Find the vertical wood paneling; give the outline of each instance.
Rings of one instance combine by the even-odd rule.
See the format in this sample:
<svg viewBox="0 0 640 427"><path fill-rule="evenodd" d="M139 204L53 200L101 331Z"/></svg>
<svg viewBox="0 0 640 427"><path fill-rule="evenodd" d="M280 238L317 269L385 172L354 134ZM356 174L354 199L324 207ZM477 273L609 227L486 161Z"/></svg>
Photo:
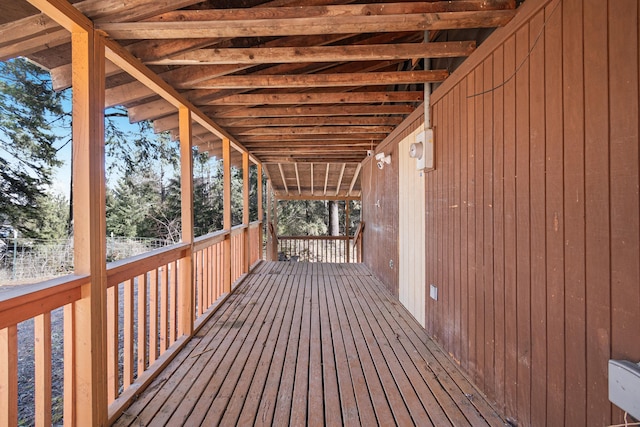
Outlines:
<svg viewBox="0 0 640 427"><path fill-rule="evenodd" d="M609 58L610 168L611 292L611 332L612 358L637 361L640 357L640 341L638 337L640 290L640 274L638 261L640 254L638 235L640 231L638 183L639 178L638 139L638 67L638 1L610 1L609 6ZM615 410L613 422L620 421L620 412Z"/></svg>
<svg viewBox="0 0 640 427"><path fill-rule="evenodd" d="M530 95L530 177L531 200L530 209L531 239L531 377L531 425L546 425L546 342L547 338L546 319L546 277L545 234L536 230L545 230L545 146L544 61L544 9L531 20L529 27L530 73L529 91Z"/></svg>
<svg viewBox="0 0 640 427"><path fill-rule="evenodd" d="M484 385L484 336L485 323L484 302L485 298L484 275L484 162L484 106L483 101L484 95L474 97L475 111L475 120L474 124L475 136L475 153L474 157L475 163L475 201L474 205L475 215L475 289L476 295L475 299L476 307L476 343L475 347L476 355L476 382L482 389ZM475 84L476 94L484 91L484 64L480 64L475 71Z"/></svg>
<svg viewBox="0 0 640 427"><path fill-rule="evenodd" d="M607 364L610 354L611 331L610 318L610 271L611 267L610 250L609 183L604 177L609 177L609 146L602 142L607 140L609 133L609 113L607 103L602 101L608 99L608 76L607 63L601 59L607 58L607 21L602 18L607 16L607 2L585 2L584 7L584 45L588 47L584 52L585 117L589 118L585 123L585 166L586 286L586 322L588 330L586 336L587 358L587 410L586 415L588 422L594 425L611 425L611 412L603 409L608 406L608 379Z"/></svg>
<svg viewBox="0 0 640 427"><path fill-rule="evenodd" d="M493 273L493 210L494 206L493 193L493 138L493 99L494 93L491 89L493 88L493 58L489 57L484 63L484 80L483 91L488 91L482 96L483 102L483 156L483 183L484 187L483 194L483 239L484 245L483 254L484 304L484 364L482 368L485 373L485 393L493 399L495 395L495 387L494 380L495 372L494 349L495 339L494 326L494 296Z"/></svg>
<svg viewBox="0 0 640 427"><path fill-rule="evenodd" d="M505 322L504 255L504 143L503 139L504 129L504 116L503 104L504 89L501 85L504 80L504 49L500 45L493 54L493 80L492 87L495 87L493 105L493 138L494 142L493 161L493 232L494 254L493 261L494 311L495 315L494 332L495 346L494 350L495 382L495 400L504 411L505 397Z"/></svg>
<svg viewBox="0 0 640 427"><path fill-rule="evenodd" d="M554 1L545 10L546 25L545 30L545 99L546 173L546 241L547 269L546 273L547 293L547 330L553 332L548 335L546 344L548 368L546 380L547 384L547 425L564 425L565 362L564 295L564 222L563 211L564 189L563 164L564 160L562 94L562 5Z"/></svg>
<svg viewBox="0 0 640 427"><path fill-rule="evenodd" d="M453 317L453 345L450 351L456 358L460 358L461 314L461 267L460 263L461 241L461 212L462 208L460 178L461 180L461 121L457 119L461 116L461 95L460 88L458 85L453 92L453 115L451 118L453 124L454 176L453 182L454 188L452 209L453 211L453 234L454 238L452 255L454 274L454 297L453 304L454 308Z"/></svg>
<svg viewBox="0 0 640 427"><path fill-rule="evenodd" d="M435 203L436 217L436 224L435 231L436 239L435 246L436 253L441 254L443 243L443 236L444 216L442 212L442 180L439 171L435 176L435 191L436 199ZM436 319L432 335L441 341L443 335L442 330L442 299L439 293L439 300L434 303L434 311ZM437 134L440 139L444 138L446 127L444 124L444 104L442 103L434 108L443 125L436 128ZM435 276L434 285L438 286L442 283L443 277L443 261L442 256L436 257ZM436 149L435 155L437 168L443 168L443 158L444 146L441 146L440 149Z"/></svg>
<svg viewBox="0 0 640 427"><path fill-rule="evenodd" d="M529 63L527 59L529 48L529 32L528 25L524 25L516 34L516 47L515 58L518 69L515 77L516 145L516 222L517 226L516 237L516 251L517 255L516 268L517 342L518 347L517 400L518 419L525 425L530 425L531 385L531 315L530 294L531 280L530 233L530 190L529 115Z"/></svg>
<svg viewBox="0 0 640 427"><path fill-rule="evenodd" d="M467 208L468 216L467 244L468 292L468 314L469 318L468 327L468 370L475 375L477 371L476 346L476 339L477 319L476 315L475 262L476 258L475 241L476 222L475 218L476 188L475 161L475 148L474 144L475 140L475 99L471 96L476 92L475 77L475 73L470 73L467 77L467 142L468 182L467 192L468 202Z"/></svg>
<svg viewBox="0 0 640 427"><path fill-rule="evenodd" d="M454 170L453 163L453 144L447 144L446 149L446 157L444 160L444 167L446 172L443 189L444 191L443 198L446 202L444 208L447 211L444 213L445 225L445 248L444 257L447 261L444 267L446 285L443 290L445 298L442 302L444 313L442 323L445 328L445 338L446 348L448 352L452 352L453 329L455 325L447 320L453 318L454 283L452 258L453 259L452 247L453 243L453 212L452 207L453 205L451 192L453 183L452 176ZM453 99L449 98L445 103L446 129L446 137L448 141L453 140Z"/></svg>
<svg viewBox="0 0 640 427"><path fill-rule="evenodd" d="M505 271L505 377L506 415L513 418L517 418L517 364L518 360L517 349L517 322L516 261L517 257L516 248L516 173L515 166L516 162L515 103L515 80L511 79L504 84L504 169L505 173L504 186L504 211ZM515 71L515 36L511 36L504 44L504 54L505 76L512 76Z"/></svg>
<svg viewBox="0 0 640 427"><path fill-rule="evenodd" d="M585 285L584 184L584 88L583 73L582 0L564 0L563 26L564 138L564 179L565 253L565 298L566 358L565 365L567 385L572 391L565 393L566 410L565 423L573 425L586 425L586 373L585 320Z"/></svg>
<svg viewBox="0 0 640 427"><path fill-rule="evenodd" d="M468 369L469 349L468 343L469 337L469 318L468 253L467 237L468 235L468 209L469 205L468 188L468 148L467 144L468 136L468 112L467 107L469 103L467 97L468 91L466 78L459 84L460 90L460 97L461 113L460 117L461 129L461 140L460 144L461 164L461 194L462 202L460 206L461 212L461 244L460 248L461 254L460 258L461 266L461 316L460 349L459 357L462 365L465 369Z"/></svg>
<svg viewBox="0 0 640 427"><path fill-rule="evenodd" d="M608 425L622 422L622 412L609 403L607 393L607 360L613 358L640 361L638 330L640 323L640 153L638 146L640 100L639 6L636 0L527 0L504 31L497 31L431 96L436 148L436 170L425 175L426 284L438 284L440 301L426 300L426 328L515 425ZM373 192L388 191L388 182L374 178ZM366 224L386 231L393 222ZM365 189L363 204L374 203ZM388 221L386 216L378 215L375 221Z"/></svg>

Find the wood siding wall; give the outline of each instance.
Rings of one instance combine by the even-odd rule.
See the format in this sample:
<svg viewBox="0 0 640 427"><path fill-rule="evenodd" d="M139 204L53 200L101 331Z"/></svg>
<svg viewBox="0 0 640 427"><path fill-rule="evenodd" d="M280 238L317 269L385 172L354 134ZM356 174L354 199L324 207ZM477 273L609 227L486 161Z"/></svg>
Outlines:
<svg viewBox="0 0 640 427"><path fill-rule="evenodd" d="M610 357L640 361L639 180L638 136L639 16L637 0L577 0L549 1L527 0L510 26L496 32L432 98L438 169L427 176L427 281L439 284L440 301L426 300L427 328L453 357L461 363L483 391L520 425L604 425L621 421L621 414L608 403L607 361Z"/></svg>
<svg viewBox="0 0 640 427"><path fill-rule="evenodd" d="M375 158L367 158L363 163L361 183L362 187L362 218L365 223L365 230L363 234L363 260L387 287L393 295L398 296L399 286L399 278L398 271L399 259L398 255L399 205L398 168L399 154L398 143L408 136L424 122L423 108L420 107L384 141L376 148L376 153L383 152L392 156L392 162L382 170L377 169Z"/></svg>
<svg viewBox="0 0 640 427"><path fill-rule="evenodd" d="M439 301L426 298L426 328L509 418L520 426L605 425L622 422L622 412L608 402L607 362L609 358L640 361L640 186L638 138L639 130L639 8L637 0L526 0L510 25L496 31L432 96L432 121L436 130L436 170L426 175L426 282L439 286ZM396 250L397 215L393 208L395 177L365 166L363 201L366 224L365 262L397 293L397 277L384 270L387 254ZM397 147L403 130L390 136L385 144ZM414 116L400 126L421 127ZM385 208L375 211L376 196ZM372 187L367 183L373 171Z"/></svg>

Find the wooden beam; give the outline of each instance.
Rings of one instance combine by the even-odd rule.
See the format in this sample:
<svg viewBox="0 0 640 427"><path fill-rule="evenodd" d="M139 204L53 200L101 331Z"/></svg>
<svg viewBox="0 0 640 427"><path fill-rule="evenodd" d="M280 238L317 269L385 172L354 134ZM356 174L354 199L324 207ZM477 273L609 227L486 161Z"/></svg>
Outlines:
<svg viewBox="0 0 640 427"><path fill-rule="evenodd" d="M264 127L311 126L396 126L402 122L402 117L368 117L364 116L356 117L345 116L331 117L326 116L322 117L301 117L293 117L255 118L219 119L215 120L220 126L227 127L229 132L234 133L234 129ZM156 133L177 129L177 115L155 120L153 124Z"/></svg>
<svg viewBox="0 0 640 427"><path fill-rule="evenodd" d="M250 243L248 226L250 221L249 214L249 192L250 190L249 157L248 153L244 152L242 154L243 193L243 225L248 227L243 230L244 246L244 250L242 268L242 273L248 273L250 265Z"/></svg>
<svg viewBox="0 0 640 427"><path fill-rule="evenodd" d="M513 10L499 11L448 12L433 14L412 14L312 17L284 19L195 21L107 23L96 24L96 28L107 33L112 39L158 39L264 37L327 34L368 33L411 31L441 30L465 28L489 28L505 25L516 14Z"/></svg>
<svg viewBox="0 0 640 427"><path fill-rule="evenodd" d="M400 91L396 92L355 92L303 93L284 93L262 94L247 94L233 95L214 100L206 103L206 105L279 105L312 104L333 104L356 103L377 103L400 102L422 102L424 98L424 93L420 91Z"/></svg>
<svg viewBox="0 0 640 427"><path fill-rule="evenodd" d="M342 181L343 179L346 166L346 163L343 163L341 169L341 171L339 177L336 191L335 195L337 196L340 192L340 188L342 184Z"/></svg>
<svg viewBox="0 0 640 427"><path fill-rule="evenodd" d="M175 69L158 74L158 76L168 83L174 85L179 83L184 84L196 84L204 80L226 75L249 68L246 66L234 66L222 65L218 66L202 65L203 66L186 67ZM157 95L154 91L139 81L135 81L107 89L105 103L105 108L121 105L134 102ZM192 102L197 102L197 94L190 95L185 93L185 98ZM64 83L61 79L57 79L59 83Z"/></svg>
<svg viewBox="0 0 640 427"><path fill-rule="evenodd" d="M279 135L283 134L292 135L306 135L329 134L365 134L369 133L376 134L384 133L388 134L394 130L394 126L316 126L308 127L302 126L300 127L295 127L283 128L273 127L255 128L251 129L247 128L229 128L229 131L236 136L253 135Z"/></svg>
<svg viewBox="0 0 640 427"><path fill-rule="evenodd" d="M231 147L229 138L223 138L222 142L223 156L223 229L229 231L232 229L231 203ZM223 291L228 294L231 290L231 238L230 233L226 237L223 246Z"/></svg>
<svg viewBox="0 0 640 427"><path fill-rule="evenodd" d="M312 195L314 191L314 165L312 162L310 165L310 188Z"/></svg>
<svg viewBox="0 0 640 427"><path fill-rule="evenodd" d="M260 107L243 109L217 113L213 115L215 119L222 118L255 118L278 117L300 117L309 116L316 117L325 116L334 117L339 116L392 115L406 115L412 113L416 108L406 105L361 106L347 105L346 106L316 107L317 106L294 107Z"/></svg>
<svg viewBox="0 0 640 427"><path fill-rule="evenodd" d="M290 6L280 3L275 7L277 3L265 4L253 8L190 10L178 10L157 15L144 21L149 22L217 21L259 20L298 19L312 18L351 17L395 15L429 13L496 10L503 9L511 9L515 7L513 0L459 0L454 2L449 1L429 2L407 2L372 4L344 5L327 5L327 2L321 2L316 5L307 3L302 7Z"/></svg>
<svg viewBox="0 0 640 427"><path fill-rule="evenodd" d="M185 107L192 111L192 119L208 129L213 133L221 138L234 139L229 134L201 111L182 96L172 87L159 77L122 47L113 41L106 40L106 55L108 59L159 95L167 102L177 108ZM242 145L234 141L232 146L240 151L247 151Z"/></svg>
<svg viewBox="0 0 640 427"><path fill-rule="evenodd" d="M299 173L298 168L298 163L294 163L295 172L296 176L297 187L298 189L298 194L301 194L301 189Z"/></svg>
<svg viewBox="0 0 640 427"><path fill-rule="evenodd" d="M294 155L284 156L268 155L264 156L260 155L259 159L265 163L279 163L283 164L304 163L316 162L327 163L336 163L345 162L354 163L361 162L366 156L357 154L353 155L340 154L338 155L322 155L292 156Z"/></svg>
<svg viewBox="0 0 640 427"><path fill-rule="evenodd" d="M361 140L374 141L381 141L388 136L386 133L370 133L348 134L336 134L326 133L328 134L292 135L283 134L273 135L252 135L244 136L240 139L244 142L248 142L271 141L275 142L286 141L298 141L311 140L321 141L342 140L340 141L352 140L363 141Z"/></svg>
<svg viewBox="0 0 640 427"><path fill-rule="evenodd" d="M72 95L73 149L72 176L74 192L73 212L74 224L74 273L78 275L90 275L89 283L82 287L82 298L74 304L73 327L68 336L76 338L71 344L73 365L67 373L73 372L74 391L66 397L73 396L71 409L74 413L65 413L65 418L78 425L104 425L107 421L107 381L106 346L106 266L105 179L104 138L104 57L105 51L104 40L92 32L72 32L73 82L74 91Z"/></svg>
<svg viewBox="0 0 640 427"><path fill-rule="evenodd" d="M193 176L192 153L192 115L190 109L186 107L179 107L180 133L180 164L181 206L181 233L182 242L192 245L194 237L193 222ZM193 266L192 261L192 254L190 249L185 257L179 260L180 283L179 308L180 306L179 331L180 335L192 336L194 324Z"/></svg>
<svg viewBox="0 0 640 427"><path fill-rule="evenodd" d="M25 55L68 43L71 39L70 31L75 27L79 30L87 31L94 27L91 21L98 22L106 19L111 22L134 21L160 13L184 7L201 1L199 0L180 0L161 3L151 0L125 0L114 2L106 2L102 0L88 0L76 2L71 6L68 1L58 0L30 0L28 1L43 12L15 21L0 25L0 60L6 60L21 55Z"/></svg>
<svg viewBox="0 0 640 427"><path fill-rule="evenodd" d="M327 194L327 190L329 173L330 163L327 163L325 176L324 189L323 194L325 195Z"/></svg>
<svg viewBox="0 0 640 427"><path fill-rule="evenodd" d="M362 165L361 163L358 163L352 180L350 185L349 190L346 195L350 195L352 192L359 175Z"/></svg>
<svg viewBox="0 0 640 427"><path fill-rule="evenodd" d="M429 70L427 71L381 72L359 73L321 74L271 75L225 76L208 80L192 85L177 84L177 88L190 89L236 89L249 88L253 89L262 88L293 88L355 86L407 84L418 84L428 82L443 82L450 73L446 70Z"/></svg>
<svg viewBox="0 0 640 427"><path fill-rule="evenodd" d="M53 20L57 24L63 27L69 32L89 32L93 30L93 24L90 19L85 16L82 12L65 0L28 0L30 4L39 9L42 13L40 22L48 26L50 30L56 28L49 19ZM24 20L20 33L24 36ZM30 22L33 19L27 18Z"/></svg>
<svg viewBox="0 0 640 427"><path fill-rule="evenodd" d="M203 49L182 54L160 60L146 62L147 64L162 65L185 65L250 64L330 62L371 61L420 58L466 57L475 50L476 41L453 41L451 42L437 42L426 44L386 44L364 45L326 46L261 48Z"/></svg>
<svg viewBox="0 0 640 427"><path fill-rule="evenodd" d="M340 195L317 195L313 194L291 195L287 195L278 193L277 195L280 200L312 200L327 201L332 200L336 201L353 200L361 200L361 195L346 196L346 194Z"/></svg>
<svg viewBox="0 0 640 427"><path fill-rule="evenodd" d="M262 163L257 163L257 202L258 220L263 221L264 212L263 211L263 176ZM262 243L260 243L260 248L262 247ZM259 235L262 236L262 233ZM262 256L259 257L262 258Z"/></svg>
<svg viewBox="0 0 640 427"><path fill-rule="evenodd" d="M287 185L286 180L282 166L279 162L278 165L278 166L283 184L283 186L287 195L289 194L288 186Z"/></svg>

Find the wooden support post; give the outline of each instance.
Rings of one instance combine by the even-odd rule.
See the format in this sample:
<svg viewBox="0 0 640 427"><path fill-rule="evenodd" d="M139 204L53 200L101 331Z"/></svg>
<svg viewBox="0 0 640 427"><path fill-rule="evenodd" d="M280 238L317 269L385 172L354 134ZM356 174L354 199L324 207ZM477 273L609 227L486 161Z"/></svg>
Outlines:
<svg viewBox="0 0 640 427"><path fill-rule="evenodd" d="M224 247L224 264L223 268L224 284L223 292L228 294L231 290L231 230L232 226L231 211L231 177L230 140L224 137L222 141L223 155L223 229L229 233L225 236Z"/></svg>
<svg viewBox="0 0 640 427"><path fill-rule="evenodd" d="M278 246L278 232L277 234L278 226L278 209L279 201L273 191L273 187L272 186L273 202L273 217L272 222L273 220L274 237L272 241L272 245L273 261L279 261Z"/></svg>
<svg viewBox="0 0 640 427"><path fill-rule="evenodd" d="M248 226L250 221L249 216L249 193L250 187L249 160L249 156L248 152L242 152L243 184L243 225L246 227L243 232L244 246L242 273L249 273L250 261L249 262L250 255L250 247L249 230Z"/></svg>
<svg viewBox="0 0 640 427"><path fill-rule="evenodd" d="M268 261L273 261L273 250L272 241L273 237L271 232L272 222L272 208L271 185L271 181L269 178L267 181L267 191L266 189L267 203L266 226L265 228L266 232L266 239L267 243L266 252L266 256Z"/></svg>
<svg viewBox="0 0 640 427"><path fill-rule="evenodd" d="M347 238L346 241L346 262L350 264L350 251L351 247L350 240L350 236L349 238L350 232L349 226L350 218L349 216L350 212L350 205L349 207L350 201L346 199L345 204L345 234Z"/></svg>
<svg viewBox="0 0 640 427"><path fill-rule="evenodd" d="M75 30L72 34L73 93L72 97L73 113L73 177L74 199L73 207L74 229L74 258L75 274L90 276L88 283L82 287L82 298L73 305L74 310L72 326L73 342L69 342L72 364L64 375L71 375L74 390L65 395L65 403L71 396L73 404L65 407L72 413L65 413L65 422L71 425L105 425L107 421L106 310L106 239L105 206L104 127L105 54L104 39L91 31Z"/></svg>
<svg viewBox="0 0 640 427"><path fill-rule="evenodd" d="M262 168L262 164L258 162L257 167L257 219L264 225L264 221L263 217L264 215L263 208L263 193ZM259 232L259 236L256 244L258 245L258 259L262 259L263 255L262 249L263 247L263 235L262 230L265 229L261 227Z"/></svg>
<svg viewBox="0 0 640 427"><path fill-rule="evenodd" d="M193 193L192 164L192 122L190 109L185 107L179 108L181 180L181 208L182 242L191 244L191 249L193 244ZM189 336L193 333L194 317L194 285L192 255L193 250L189 249L185 257L179 260L178 270L180 275L179 300L179 334Z"/></svg>
<svg viewBox="0 0 640 427"><path fill-rule="evenodd" d="M14 325L0 330L0 386L0 420L0 425L17 425L18 419L18 376L17 372L18 362L18 349L17 326Z"/></svg>

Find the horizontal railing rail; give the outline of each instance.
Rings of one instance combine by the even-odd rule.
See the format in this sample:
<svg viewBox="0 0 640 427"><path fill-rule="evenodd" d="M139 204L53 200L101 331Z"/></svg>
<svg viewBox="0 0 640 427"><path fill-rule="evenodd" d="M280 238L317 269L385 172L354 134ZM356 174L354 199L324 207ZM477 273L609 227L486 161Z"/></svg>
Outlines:
<svg viewBox="0 0 640 427"><path fill-rule="evenodd" d="M278 258L280 261L325 262L338 263L357 262L357 248L351 245L351 237L345 236L281 236L277 236L278 250Z"/></svg>
<svg viewBox="0 0 640 427"><path fill-rule="evenodd" d="M193 244L180 243L106 264L106 328L107 392L110 422L114 420L128 403L142 390L186 343L189 337L181 328L180 320L186 306L191 311L192 331L202 325L229 292L225 287L225 274L232 284L248 272L248 266L256 263L262 252L262 221L250 223L195 238ZM61 424L63 418L71 417L73 402L72 388L52 383L51 378L70 384L75 373L71 364L62 361L61 353L53 367L51 362L58 346L66 354L72 354L74 342L71 338L78 319L74 313L74 304L82 298L82 287L90 283L90 275L68 275L38 283L17 286L0 294L0 410L8 414L8 419L20 419L17 414L25 403L18 393L19 365L25 361L17 356L23 345L33 348L33 369L34 393L26 413L36 414L37 421L29 420L37 425ZM182 283L183 276L179 273L188 259L192 264L192 283ZM191 303L184 304L184 286L191 286ZM60 400L64 403L64 417L52 410L53 403L60 407ZM26 343L17 336L28 332L31 339ZM225 257L224 244L230 244L230 260Z"/></svg>

